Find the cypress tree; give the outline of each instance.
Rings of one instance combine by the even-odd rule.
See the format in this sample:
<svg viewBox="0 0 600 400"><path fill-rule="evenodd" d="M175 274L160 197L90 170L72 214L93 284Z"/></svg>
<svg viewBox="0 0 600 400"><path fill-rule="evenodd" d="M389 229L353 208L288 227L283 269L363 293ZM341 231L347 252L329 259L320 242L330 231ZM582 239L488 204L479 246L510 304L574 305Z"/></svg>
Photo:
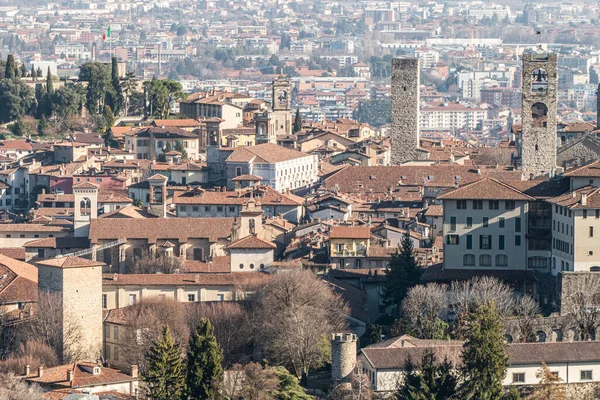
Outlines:
<svg viewBox="0 0 600 400"><path fill-rule="evenodd" d="M37 70L37 77L39 78L43 77L43 73L41 67L38 67Z"/></svg>
<svg viewBox="0 0 600 400"><path fill-rule="evenodd" d="M117 57L112 57L111 62L111 83L114 90L115 96L113 103L113 109L116 115L118 115L122 107L123 101L123 95L119 77Z"/></svg>
<svg viewBox="0 0 600 400"><path fill-rule="evenodd" d="M180 345L174 341L169 328L165 325L161 337L155 341L145 354L146 367L142 373L142 378L146 385L146 392L147 398L154 400L179 400L183 395L185 391L185 374L182 361L182 357Z"/></svg>
<svg viewBox="0 0 600 400"><path fill-rule="evenodd" d="M408 233L404 233L399 254L393 255L386 272L385 293L385 297L388 304L394 306L396 315L399 312L401 303L410 288L418 284L421 276L421 271L414 256L414 250L412 242Z"/></svg>
<svg viewBox="0 0 600 400"><path fill-rule="evenodd" d="M302 120L299 108L297 108L294 122L293 129L293 133L296 133L301 131L302 129Z"/></svg>
<svg viewBox="0 0 600 400"><path fill-rule="evenodd" d="M7 59L5 67L5 78L10 79L14 79L16 76L16 66L14 56L15 55L9 54L7 58Z"/></svg>
<svg viewBox="0 0 600 400"><path fill-rule="evenodd" d="M46 85L46 91L48 94L49 95L53 93L53 88L52 75L50 69L50 67L49 66L47 70Z"/></svg>
<svg viewBox="0 0 600 400"><path fill-rule="evenodd" d="M220 383L223 375L222 362L222 350L218 344L213 333L213 327L207 319L202 319L195 331L191 336L187 355L188 359L186 383L189 397L195 399L213 399L216 393L216 384Z"/></svg>
<svg viewBox="0 0 600 400"><path fill-rule="evenodd" d="M469 315L465 334L466 340L463 349L463 364L461 371L463 384L460 389L461 398L483 400L497 400L503 397L503 388L502 383L505 377L508 365L508 358L505 351L502 320L495 307L494 302L480 306L476 311Z"/></svg>
<svg viewBox="0 0 600 400"><path fill-rule="evenodd" d="M22 77L26 77L28 76L28 72L24 62L22 62L21 65L21 75Z"/></svg>

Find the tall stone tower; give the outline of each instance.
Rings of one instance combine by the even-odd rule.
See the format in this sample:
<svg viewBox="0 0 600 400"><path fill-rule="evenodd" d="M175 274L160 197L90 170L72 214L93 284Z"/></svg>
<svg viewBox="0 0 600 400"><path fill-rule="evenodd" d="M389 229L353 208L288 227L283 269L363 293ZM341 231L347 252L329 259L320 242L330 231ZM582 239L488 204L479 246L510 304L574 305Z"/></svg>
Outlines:
<svg viewBox="0 0 600 400"><path fill-rule="evenodd" d="M332 353L331 374L331 387L338 387L343 390L346 389L351 389L351 375L356 365L357 353L357 335L350 333L338 333L331 336Z"/></svg>
<svg viewBox="0 0 600 400"><path fill-rule="evenodd" d="M277 143L277 135L283 136L292 134L291 94L291 85L288 79L280 76L272 82L272 111L261 115L257 115L256 127L257 125L256 140L256 144L269 143Z"/></svg>
<svg viewBox="0 0 600 400"><path fill-rule="evenodd" d="M74 202L74 235L77 237L89 237L90 220L97 218L98 212L98 196L99 186L89 182L85 182L73 186Z"/></svg>
<svg viewBox="0 0 600 400"><path fill-rule="evenodd" d="M420 93L419 89L420 79L420 67L418 58L396 58L392 60L392 79L391 88L392 100L391 163L398 164L403 162L417 159L417 150L419 146L420 126L419 116L420 114Z"/></svg>
<svg viewBox="0 0 600 400"><path fill-rule="evenodd" d="M150 199L148 208L148 212L149 212L161 218L165 218L167 215L167 192L166 188L168 180L168 178L160 174L156 174L148 178L150 189Z"/></svg>
<svg viewBox="0 0 600 400"><path fill-rule="evenodd" d="M522 129L520 145L521 165L524 178L548 174L553 174L556 168L557 140L557 57L556 53L549 53L540 48L533 52L523 54L522 83Z"/></svg>
<svg viewBox="0 0 600 400"><path fill-rule="evenodd" d="M597 97L597 115L596 129L600 129L600 84L599 82L596 93Z"/></svg>
<svg viewBox="0 0 600 400"><path fill-rule="evenodd" d="M60 318L62 323L59 332L61 339L59 357L65 362L77 357L79 361L95 361L101 356L102 344L102 271L103 263L83 258L71 256L37 261L39 289L40 295L45 292L58 297L53 299L60 305Z"/></svg>

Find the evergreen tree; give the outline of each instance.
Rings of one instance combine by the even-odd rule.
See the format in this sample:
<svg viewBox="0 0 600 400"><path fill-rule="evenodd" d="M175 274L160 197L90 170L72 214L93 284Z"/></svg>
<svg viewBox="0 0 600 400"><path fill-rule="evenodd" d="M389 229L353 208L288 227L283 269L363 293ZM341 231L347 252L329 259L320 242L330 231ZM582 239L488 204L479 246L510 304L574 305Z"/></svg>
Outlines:
<svg viewBox="0 0 600 400"><path fill-rule="evenodd" d="M187 152L180 141L179 140L175 142L174 150L181 153L181 155L182 159L187 159L188 157Z"/></svg>
<svg viewBox="0 0 600 400"><path fill-rule="evenodd" d="M457 378L454 372L452 364L446 359L441 363L438 363L435 353L430 350L426 350L423 354L420 365L416 367L409 358L405 363L404 370L406 371L405 378L396 395L396 400L438 400L449 399L456 395L457 387Z"/></svg>
<svg viewBox="0 0 600 400"><path fill-rule="evenodd" d="M37 77L39 78L43 77L43 73L41 67L38 67L36 71L37 73Z"/></svg>
<svg viewBox="0 0 600 400"><path fill-rule="evenodd" d="M414 250L412 242L408 233L405 233L401 244L400 252L393 256L386 271L385 293L385 297L388 304L394 306L394 311L396 314L399 312L401 303L410 288L419 282L421 275L421 271L414 256Z"/></svg>
<svg viewBox="0 0 600 400"><path fill-rule="evenodd" d="M22 77L26 77L28 76L28 72L24 62L22 62L21 65L21 75Z"/></svg>
<svg viewBox="0 0 600 400"><path fill-rule="evenodd" d="M278 379L278 386L274 398L277 400L309 400L313 397L306 395L299 383L299 379L294 376L284 367L280 366L272 368Z"/></svg>
<svg viewBox="0 0 600 400"><path fill-rule="evenodd" d="M14 79L16 76L16 66L14 56L15 55L9 54L7 58L5 69L5 78L10 79Z"/></svg>
<svg viewBox="0 0 600 400"><path fill-rule="evenodd" d="M216 338L213 333L213 327L207 319L202 319L195 331L191 336L189 345L186 383L189 397L195 399L213 399L216 393L216 385L220 383L223 375L222 362L222 350L218 344Z"/></svg>
<svg viewBox="0 0 600 400"><path fill-rule="evenodd" d="M463 384L460 389L462 399L497 400L503 397L503 388L502 383L508 367L508 358L505 351L502 320L493 302L480 306L476 311L469 315L465 333L466 340L463 349L463 364L461 371Z"/></svg>
<svg viewBox="0 0 600 400"><path fill-rule="evenodd" d="M53 88L52 75L50 69L50 67L49 66L47 70L46 85L46 91L48 95L50 95L54 92Z"/></svg>
<svg viewBox="0 0 600 400"><path fill-rule="evenodd" d="M114 90L113 109L117 116L122 108L124 99L123 97L122 88L120 82L119 75L117 58L112 56L111 73L111 80L112 86Z"/></svg>
<svg viewBox="0 0 600 400"><path fill-rule="evenodd" d="M296 133L302 131L302 118L300 113L299 108L297 108L294 122L293 129L293 133Z"/></svg>
<svg viewBox="0 0 600 400"><path fill-rule="evenodd" d="M174 342L169 327L165 326L160 338L154 341L153 345L149 348L144 357L145 358L146 366L142 373L142 380L145 382L147 398L154 400L178 400L183 397L185 390L185 374L182 361L180 345Z"/></svg>

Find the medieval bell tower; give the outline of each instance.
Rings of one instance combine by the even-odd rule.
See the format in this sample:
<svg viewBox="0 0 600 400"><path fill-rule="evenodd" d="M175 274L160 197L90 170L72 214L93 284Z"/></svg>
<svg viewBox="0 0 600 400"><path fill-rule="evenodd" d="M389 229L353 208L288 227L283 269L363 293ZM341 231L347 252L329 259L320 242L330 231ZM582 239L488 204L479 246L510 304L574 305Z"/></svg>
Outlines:
<svg viewBox="0 0 600 400"><path fill-rule="evenodd" d="M256 125L257 129L256 136L256 140L257 144L268 143L277 143L277 135L283 136L290 135L292 131L291 96L291 85L289 80L280 75L272 84L272 110L256 117Z"/></svg>
<svg viewBox="0 0 600 400"><path fill-rule="evenodd" d="M523 54L522 83L522 130L520 144L520 152L523 177L527 179L531 177L548 174L554 174L556 167L557 141L557 54L544 51L540 48L533 52Z"/></svg>

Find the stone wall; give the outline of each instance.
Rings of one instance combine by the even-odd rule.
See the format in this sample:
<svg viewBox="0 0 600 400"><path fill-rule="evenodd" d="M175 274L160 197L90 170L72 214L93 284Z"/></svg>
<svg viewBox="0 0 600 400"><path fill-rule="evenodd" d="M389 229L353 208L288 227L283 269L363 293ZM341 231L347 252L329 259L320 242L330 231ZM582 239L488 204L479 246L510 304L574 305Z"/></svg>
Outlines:
<svg viewBox="0 0 600 400"><path fill-rule="evenodd" d="M587 383L574 383L564 384L565 387L564 400L591 400L600 398L600 382L591 382ZM527 398L533 394L538 385L521 385L517 387L522 398Z"/></svg>
<svg viewBox="0 0 600 400"><path fill-rule="evenodd" d="M420 95L419 89L420 75L419 60L416 58L397 58L392 60L392 85L391 89L392 101L391 161L392 165L398 164L407 161L418 159L417 150L419 146L419 137L420 123L419 119Z"/></svg>
<svg viewBox="0 0 600 400"><path fill-rule="evenodd" d="M600 155L600 144L589 135L587 135L583 138L572 142L568 142L559 149L557 156L557 161L558 165L565 168L582 165L592 160L598 159Z"/></svg>
<svg viewBox="0 0 600 400"><path fill-rule="evenodd" d="M521 162L523 174L527 179L530 175L537 176L546 174L556 169L557 129L556 115L557 111L557 55L553 53L527 53L523 55L522 98L522 123ZM547 78L547 90L535 90L538 77L533 75L540 69L545 70ZM532 107L540 102L547 107L547 116L540 118L534 118Z"/></svg>

